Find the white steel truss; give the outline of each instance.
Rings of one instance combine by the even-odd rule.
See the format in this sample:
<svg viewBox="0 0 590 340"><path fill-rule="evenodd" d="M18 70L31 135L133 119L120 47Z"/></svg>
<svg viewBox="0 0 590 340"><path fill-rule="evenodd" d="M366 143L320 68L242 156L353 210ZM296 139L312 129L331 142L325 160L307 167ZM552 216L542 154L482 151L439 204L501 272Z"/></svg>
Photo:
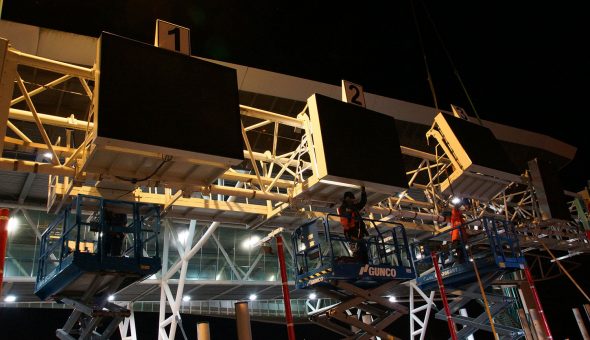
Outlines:
<svg viewBox="0 0 590 340"><path fill-rule="evenodd" d="M9 148L23 152L51 153L51 162L21 160L4 156L0 160L0 169L50 174L48 193L48 206L57 210L70 197L81 193L125 200L131 200L161 204L170 218L197 219L242 224L254 228L267 222L287 211L298 212L303 208L315 211L314 202L296 195L317 182L318 165L313 140L313 128L305 107L296 118L241 105L242 134L246 148L243 155L250 162L249 171L231 168L221 175L216 185L193 186L168 180L163 189L156 183L165 173L157 174L154 179L138 184L131 190L104 189L99 187L100 182L117 180L108 170L100 174L84 172L85 162L92 151L98 114L94 109L96 70L34 56L14 50L3 40L5 51L2 84L2 98L11 98L0 103L7 114L2 126L14 133L18 138L9 137L4 133L0 141L4 149ZM410 190L384 200L369 210L374 216L410 220L421 230L436 230L444 220L439 214L449 203L449 197L442 195L440 187L457 165L447 154L450 150L439 150L442 145L436 145L434 155L401 146L402 154L417 162L417 169L408 171ZM529 237L543 237L545 228L553 229L550 234L563 233L564 227L536 223L538 215L535 209L534 194L527 182L507 184L504 190L487 202L476 202L473 214L478 217L484 214L502 215L511 220L523 220ZM87 97L87 108L67 117L40 113L34 99L46 91L71 82L78 82L69 86L79 88L77 95ZM55 74L54 79L40 85L28 85L19 72L22 67L49 71ZM569 223L565 240L579 239L577 244L561 244L560 249L578 249L587 245L584 235L569 232L576 228ZM271 135L272 143L270 150L258 150L252 139L256 131ZM300 131L300 140L289 140L280 133L286 127ZM241 198L236 202L218 201L211 205L213 195L229 195ZM26 132L12 121L34 123L36 130ZM52 141L48 138L47 129L61 129L60 135L66 136ZM72 138L72 130L83 134L83 140L75 146ZM217 215L215 211L242 212L242 217ZM277 150L283 148L288 143L292 150L279 154ZM231 187L235 181L244 182L244 188ZM25 102L29 111L17 108ZM14 87L19 89L16 95L11 95Z"/></svg>
<svg viewBox="0 0 590 340"><path fill-rule="evenodd" d="M134 311L133 306L133 302L127 303L127 309L130 310L130 316L125 318L119 325L120 336L122 340L138 340L137 335L135 319Z"/></svg>
<svg viewBox="0 0 590 340"><path fill-rule="evenodd" d="M431 310L434 305L434 300L435 290L431 291L428 297L414 282L410 282L409 295L410 336L412 340L416 339L417 335L419 340L423 340L425 337ZM416 307L416 298L414 292L426 303ZM422 319L418 314L424 312Z"/></svg>

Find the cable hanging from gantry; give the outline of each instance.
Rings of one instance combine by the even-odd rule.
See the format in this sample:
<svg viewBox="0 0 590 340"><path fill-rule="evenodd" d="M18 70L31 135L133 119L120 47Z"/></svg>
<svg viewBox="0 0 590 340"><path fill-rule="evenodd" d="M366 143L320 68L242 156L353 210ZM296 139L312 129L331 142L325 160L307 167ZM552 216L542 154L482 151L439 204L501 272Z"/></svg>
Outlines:
<svg viewBox="0 0 590 340"><path fill-rule="evenodd" d="M433 97L434 104L437 111L439 110L438 102L436 94L436 90L435 90L429 65L426 54L423 40L421 31L419 25L414 4L414 0L409 1L411 4L413 17L417 32L419 43L423 58L427 75L427 79L431 93Z"/></svg>
<svg viewBox="0 0 590 340"><path fill-rule="evenodd" d="M444 52L463 91L480 125L483 125L476 108L455 64L448 49L447 48L431 16L425 3L421 0L418 0L423 8L427 18ZM435 101L436 108L438 111L438 106L436 102L436 96L430 73L425 51L424 45L415 10L414 2L415 0L411 0L413 14L415 23L419 38L420 45L423 55L428 77L429 84Z"/></svg>
<svg viewBox="0 0 590 340"><path fill-rule="evenodd" d="M66 93L64 94L78 95L76 96L88 97L88 94L86 93L69 90L68 91L65 87L63 88L59 88L58 86L62 85L66 82L65 81L57 85L51 85L49 86L45 84L41 84L29 81L27 81L23 80L23 83L27 85L32 85L37 87L33 90L36 90L42 88L46 90L51 90ZM75 79L77 78L72 78Z"/></svg>
<svg viewBox="0 0 590 340"><path fill-rule="evenodd" d="M133 184L140 182L146 181L150 179L161 169L164 164L172 160L172 156L168 155L164 155L162 158L162 161L151 174L143 178L132 178L128 177L116 176L115 177L120 180L130 182Z"/></svg>

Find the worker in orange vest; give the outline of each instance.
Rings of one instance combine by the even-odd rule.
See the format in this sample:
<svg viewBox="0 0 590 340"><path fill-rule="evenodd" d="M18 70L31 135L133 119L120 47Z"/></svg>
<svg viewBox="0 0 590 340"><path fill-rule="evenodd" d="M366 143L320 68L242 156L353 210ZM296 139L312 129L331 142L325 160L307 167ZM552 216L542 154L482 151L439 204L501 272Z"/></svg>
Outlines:
<svg viewBox="0 0 590 340"><path fill-rule="evenodd" d="M359 202L355 202L355 195L350 191L345 192L343 198L341 206L337 210L340 217L341 224L343 228L344 234L348 241L354 258L364 263L368 263L368 255L366 245L362 239L369 234L368 233L360 212L364 207L367 201L367 197L364 185L361 189L361 198Z"/></svg>
<svg viewBox="0 0 590 340"><path fill-rule="evenodd" d="M464 225L465 220L459 208L454 207L451 212L450 223L453 228L451 235L452 248L456 250L456 263L465 263L464 252L464 248L468 238L467 229Z"/></svg>

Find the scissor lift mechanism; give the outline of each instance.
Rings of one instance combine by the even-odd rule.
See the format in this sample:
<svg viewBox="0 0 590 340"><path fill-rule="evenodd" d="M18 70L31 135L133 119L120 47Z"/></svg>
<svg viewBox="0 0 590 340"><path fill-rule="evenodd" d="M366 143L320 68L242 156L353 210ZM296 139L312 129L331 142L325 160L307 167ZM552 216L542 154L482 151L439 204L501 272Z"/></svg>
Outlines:
<svg viewBox="0 0 590 340"><path fill-rule="evenodd" d="M387 223L364 219L369 226L370 235L364 239L370 263L364 264L353 258L347 245L350 241L335 231L337 224L330 227L330 218L338 216L329 215L323 221L323 235L318 231L316 219L300 227L293 233L293 245L298 251L295 258L295 268L303 269L296 273L298 289L314 289L322 295L341 301L333 305L314 311L308 315L310 320L349 339L369 339L373 337L379 337L383 339L395 338L384 329L401 316L409 313L409 307L388 300L387 293L402 282L413 279L415 276L404 226L394 223Z"/></svg>
<svg viewBox="0 0 590 340"><path fill-rule="evenodd" d="M131 315L130 311L109 301L109 297L119 290L156 273L162 267L159 256L158 238L160 218L159 207L149 204L106 200L102 198L79 195L58 217L42 235L37 279L35 292L42 300L51 299L68 305L74 309L64 326L56 331L56 336L61 339L109 339L121 321Z"/></svg>
<svg viewBox="0 0 590 340"><path fill-rule="evenodd" d="M116 291L123 278L112 282L111 286L107 290L108 294L100 294L103 298L99 301L95 301L94 296L101 287L98 284L101 279L97 276L83 297L79 299L63 298L60 301L70 306L74 309L64 326L56 331L56 336L60 339L66 340L83 339L90 339L94 340L103 339L109 339L121 321L125 318L130 316L131 312L127 309L111 302L107 300L108 296ZM112 319L100 334L97 329L102 322L107 318Z"/></svg>
<svg viewBox="0 0 590 340"><path fill-rule="evenodd" d="M518 240L514 226L511 222L495 220L490 218L482 218L464 223L464 227L469 228L473 226L482 227L482 232L465 240L462 236L456 249L452 249L448 247L439 249L441 261L435 265L441 266L440 271L447 295L453 298L449 306L452 320L456 323L465 326L456 332L459 339L463 339L479 330L491 332L492 328L488 316L485 311L475 317L461 316L458 311L472 301L482 299L480 284L485 290L490 287L496 279L508 272L524 268L525 262L519 246ZM489 305L490 315L494 318L511 306L515 299L486 292L485 296ZM441 240L454 229L458 228L461 235L464 231L458 226L434 237L418 242L412 246L422 255L422 260L415 263L420 270L421 264L430 261L431 239ZM501 339L518 339L524 335L524 330L494 322L495 330ZM416 279L419 287L425 290L437 290L436 273L429 271ZM453 259L452 252L464 252L464 258L469 260L461 264L448 261ZM434 316L440 320L448 320L444 310L440 310ZM475 263L481 276L479 281L472 264Z"/></svg>
<svg viewBox="0 0 590 340"><path fill-rule="evenodd" d="M391 281L374 288L368 289L360 288L343 280L335 280L330 282L334 288L320 287L317 290L324 295L341 301L341 302L323 309L315 312L309 315L310 320L326 328L343 335L348 339L369 339L375 335L383 339L394 339L391 335L383 330L400 317L409 313L408 307L394 302L390 302L384 295L400 282L396 281ZM357 313L350 312L356 309L362 311L371 316L371 323L365 323L357 317ZM358 329L357 332L338 323L335 320Z"/></svg>
<svg viewBox="0 0 590 340"><path fill-rule="evenodd" d="M464 339L479 330L483 330L488 332L492 331L486 311L475 317L461 316L458 311L470 302L476 300L483 298L479 291L479 284L475 282L464 286L460 289L453 289L447 290L447 295L453 297L452 302L448 304L452 314L453 321L457 324L465 326L457 332L458 339ZM514 302L512 298L500 295L487 293L486 298L488 302L491 315L494 318L508 307ZM518 339L524 336L524 330L506 325L501 325L495 322L494 326L496 332L501 339ZM488 287L499 277L498 273L491 273L481 278L484 287ZM448 319L442 309L435 314L436 319L445 321Z"/></svg>

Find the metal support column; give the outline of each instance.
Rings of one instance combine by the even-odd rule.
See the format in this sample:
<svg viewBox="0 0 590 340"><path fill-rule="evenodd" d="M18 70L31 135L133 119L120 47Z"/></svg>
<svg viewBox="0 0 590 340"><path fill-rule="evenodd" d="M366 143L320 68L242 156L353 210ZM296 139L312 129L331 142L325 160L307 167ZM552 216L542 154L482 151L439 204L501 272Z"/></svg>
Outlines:
<svg viewBox="0 0 590 340"><path fill-rule="evenodd" d="M447 320L450 333L453 340L458 340L455 327L449 307L440 271L440 269L438 266L438 255L434 252L432 252L431 255L433 263L435 270L438 285L442 299Z"/></svg>
<svg viewBox="0 0 590 340"><path fill-rule="evenodd" d="M290 296L288 284L288 279L286 271L286 266L283 247L283 240L280 235L276 235L277 248L282 284L283 299L284 301L286 317L287 324L288 338L290 340L296 340L293 319L290 302Z"/></svg>
<svg viewBox="0 0 590 340"><path fill-rule="evenodd" d="M435 290L431 291L428 297L416 284L411 282L409 295L410 301L409 311L410 319L410 339L414 340L417 335L419 335L419 340L424 340L427 328L431 310L434 305L434 300ZM416 308L414 293L415 290L419 295L427 304L417 307ZM416 315L423 310L426 310L425 314L422 320ZM417 322L418 327L414 326Z"/></svg>
<svg viewBox="0 0 590 340"><path fill-rule="evenodd" d="M9 209L0 209L0 298L2 295L2 285L4 273L4 268L5 258L7 247L8 231L9 213Z"/></svg>
<svg viewBox="0 0 590 340"><path fill-rule="evenodd" d="M539 315L542 321L543 327L548 339L552 340L553 338L546 318L543 309L541 302L536 289L534 285L534 281L528 267L524 268L525 275L529 285L534 297L535 303L537 306Z"/></svg>
<svg viewBox="0 0 590 340"><path fill-rule="evenodd" d="M539 321L539 315L536 310L537 309L530 309L529 312L534 330L536 335L539 340L547 338L542 326L541 325L542 322Z"/></svg>
<svg viewBox="0 0 590 340"><path fill-rule="evenodd" d="M584 321L580 312L578 308L572 308L572 310L579 328L581 333L584 340L590 340L590 336L585 326Z"/></svg>
<svg viewBox="0 0 590 340"><path fill-rule="evenodd" d="M529 325L524 309L518 309L517 313L518 313L519 320L524 332L525 336L525 340L534 340L533 335L529 326Z"/></svg>

